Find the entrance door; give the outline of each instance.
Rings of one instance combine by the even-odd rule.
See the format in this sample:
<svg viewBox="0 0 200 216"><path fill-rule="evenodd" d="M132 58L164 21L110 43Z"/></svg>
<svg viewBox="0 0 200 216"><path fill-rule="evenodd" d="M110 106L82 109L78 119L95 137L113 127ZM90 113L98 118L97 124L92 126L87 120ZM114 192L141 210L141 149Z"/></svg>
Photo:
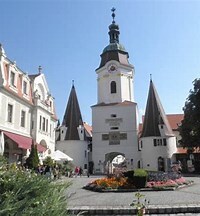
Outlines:
<svg viewBox="0 0 200 216"><path fill-rule="evenodd" d="M158 171L163 171L164 172L165 171L164 162L164 158L160 157L158 159Z"/></svg>

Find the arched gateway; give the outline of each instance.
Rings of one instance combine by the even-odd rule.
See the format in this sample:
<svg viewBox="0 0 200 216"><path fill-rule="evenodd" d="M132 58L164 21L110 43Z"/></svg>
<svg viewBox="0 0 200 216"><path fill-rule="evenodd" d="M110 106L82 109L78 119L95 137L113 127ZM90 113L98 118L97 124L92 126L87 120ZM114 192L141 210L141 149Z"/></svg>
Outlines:
<svg viewBox="0 0 200 216"><path fill-rule="evenodd" d="M117 173L118 170L123 171L125 171L127 168L127 162L125 156L125 154L117 152L110 152L112 153L107 153L105 156L104 169L104 173L106 174L110 174Z"/></svg>

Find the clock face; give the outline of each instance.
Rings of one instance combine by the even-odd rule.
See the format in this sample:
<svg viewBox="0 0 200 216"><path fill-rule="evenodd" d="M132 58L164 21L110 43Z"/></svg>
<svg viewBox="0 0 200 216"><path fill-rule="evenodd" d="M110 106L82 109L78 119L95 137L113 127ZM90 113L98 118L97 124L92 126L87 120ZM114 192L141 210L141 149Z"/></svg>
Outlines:
<svg viewBox="0 0 200 216"><path fill-rule="evenodd" d="M113 73L113 72L117 71L117 66L114 64L110 64L108 67L108 71L109 73Z"/></svg>

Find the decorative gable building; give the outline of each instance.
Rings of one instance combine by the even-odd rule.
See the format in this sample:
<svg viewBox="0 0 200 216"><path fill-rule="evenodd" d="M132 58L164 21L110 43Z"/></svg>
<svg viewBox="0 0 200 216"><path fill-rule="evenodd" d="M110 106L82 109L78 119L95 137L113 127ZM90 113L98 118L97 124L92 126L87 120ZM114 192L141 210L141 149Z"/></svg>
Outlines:
<svg viewBox="0 0 200 216"><path fill-rule="evenodd" d="M55 130L57 119L54 106L54 99L50 93L44 74L42 72L40 66L38 73L33 75L29 75L20 69L15 62L10 60L6 55L2 45L0 45L0 122L0 153L7 157L9 162L14 162L19 161L23 163L30 151L33 141L37 146L41 161L46 156L51 156L55 149Z"/></svg>

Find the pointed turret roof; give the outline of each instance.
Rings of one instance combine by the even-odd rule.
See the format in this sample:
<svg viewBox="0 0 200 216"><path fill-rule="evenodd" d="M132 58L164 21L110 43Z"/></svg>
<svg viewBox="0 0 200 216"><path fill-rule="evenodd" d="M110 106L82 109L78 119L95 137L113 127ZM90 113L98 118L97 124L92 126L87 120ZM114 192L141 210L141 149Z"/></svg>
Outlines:
<svg viewBox="0 0 200 216"><path fill-rule="evenodd" d="M165 126L163 130L165 136L173 136L173 133L168 121L165 113L160 100L157 92L154 85L152 80L150 80L150 84L149 91L146 108L144 122L141 137L160 136L161 136L159 125Z"/></svg>
<svg viewBox="0 0 200 216"><path fill-rule="evenodd" d="M78 101L74 85L73 83L69 98L67 106L63 120L62 125L67 127L67 131L66 133L65 140L80 140L77 128L81 125L83 126L83 123L82 118Z"/></svg>

